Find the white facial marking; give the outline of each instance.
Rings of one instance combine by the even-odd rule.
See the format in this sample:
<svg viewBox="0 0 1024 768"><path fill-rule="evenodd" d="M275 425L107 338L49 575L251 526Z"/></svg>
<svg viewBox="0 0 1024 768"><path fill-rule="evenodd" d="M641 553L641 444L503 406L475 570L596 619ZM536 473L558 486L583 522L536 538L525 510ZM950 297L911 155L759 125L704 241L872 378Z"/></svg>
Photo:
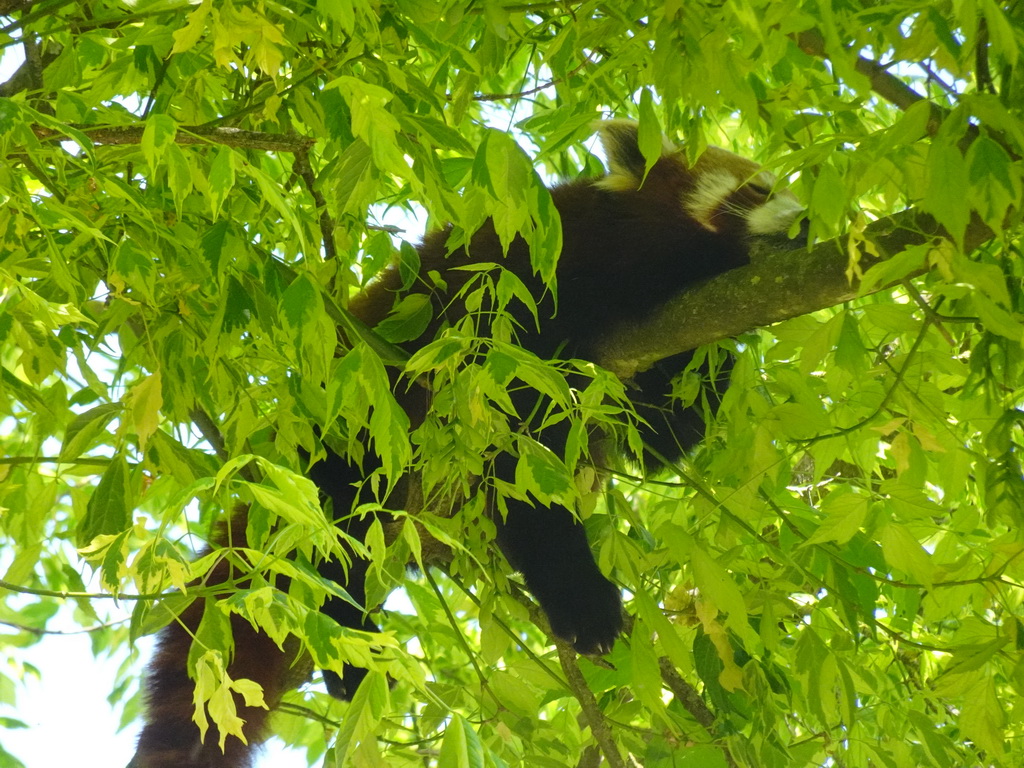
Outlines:
<svg viewBox="0 0 1024 768"><path fill-rule="evenodd" d="M761 205L751 210L747 215L748 230L751 234L758 235L778 234L787 232L792 224L804 209L797 199L789 195L780 194L771 198Z"/></svg>
<svg viewBox="0 0 1024 768"><path fill-rule="evenodd" d="M718 232L718 227L711 222L713 217L723 203L740 185L740 180L730 172L723 170L717 170L703 174L699 177L696 189L686 195L683 202L685 210L702 226L709 231Z"/></svg>

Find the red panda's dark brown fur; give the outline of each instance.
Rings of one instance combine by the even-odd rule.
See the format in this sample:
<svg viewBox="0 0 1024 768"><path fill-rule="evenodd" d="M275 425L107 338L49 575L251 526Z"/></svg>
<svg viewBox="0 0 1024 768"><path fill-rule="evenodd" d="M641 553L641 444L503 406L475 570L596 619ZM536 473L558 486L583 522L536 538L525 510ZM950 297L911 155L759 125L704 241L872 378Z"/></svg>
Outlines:
<svg viewBox="0 0 1024 768"><path fill-rule="evenodd" d="M229 668L232 678L253 680L262 686L264 699L270 709L246 707L239 696L235 696L240 715L245 721L243 729L248 745L231 735L225 741L225 751L221 753L217 727L212 721L204 740L200 743L198 726L192 721L194 683L188 676L184 662L188 657L192 637L182 629L163 632L151 664L147 687L148 718L151 724L144 729L140 738L135 766L142 768L250 768L254 747L267 737L267 719L288 689L285 684L290 663L288 656L266 635L256 632L249 623L233 613L231 623L237 656ZM194 630L202 615L202 602L194 602L182 616L182 623Z"/></svg>
<svg viewBox="0 0 1024 768"><path fill-rule="evenodd" d="M612 171L602 179L577 181L550 190L562 221L564 245L558 265L558 312L533 270L525 242L516 239L505 258L489 222L473 237L470 249L447 254L446 231L429 234L419 249L422 276L434 269L442 274L448 287L440 292L426 278L409 290L431 292L436 318L422 340L429 340L444 323L458 319L462 310L454 296L469 274L452 268L473 263L496 261L522 279L540 302L541 329L536 331L529 316L520 317L522 346L543 358L557 354L588 358L602 335L620 322L638 321L685 286L747 263L749 237L783 235L800 212L794 197L785 192L771 196L772 179L749 160L712 147L691 168L680 151L669 147L645 176L645 160L638 150L636 124L613 120L600 128ZM582 528L569 510L509 503L507 520L498 521L498 544L547 613L554 634L573 642L581 653L607 652L622 626L619 590L596 568ZM249 768L253 746L265 739L268 711L238 704L249 746L230 736L222 755L214 725L201 745L193 717L193 684L185 671L192 635L203 613L198 601L162 633L147 679L148 718L132 768ZM701 438L703 428L700 413L670 403L671 380L690 360L686 354L636 378L634 404L650 425L642 437L660 456L675 457ZM233 679L248 678L262 685L267 706L273 708L296 680L290 655L236 616L231 617L236 652L228 672ZM309 474L339 516L355 501L353 487L363 475L343 457L330 453ZM401 286L398 270L390 266L349 309L370 326L376 325L390 310ZM330 601L321 610L344 626L373 628L361 611ZM364 671L347 667L345 676L324 673L331 694L350 698ZM356 562L343 585L356 600L363 600L362 572ZM546 428L541 439L556 452L564 448L564 424ZM502 453L494 459L496 475L514 475L514 458ZM517 412L529 414L537 395L512 394ZM240 516L232 524L232 538L244 541L244 518ZM209 583L228 579L227 565L222 561ZM338 581L329 562L320 572ZM710 400L716 398L722 383L712 382ZM421 401L406 405L421 411Z"/></svg>
<svg viewBox="0 0 1024 768"><path fill-rule="evenodd" d="M235 651L228 670L231 678L252 680L261 686L267 708L247 707L239 694L234 696L239 716L245 721L242 727L246 743L233 736L228 736L222 753L218 728L212 720L202 742L198 727L193 720L195 682L188 676L186 663L194 635L203 616L206 601L199 598L187 606L176 621L161 631L146 679L147 724L140 736L136 756L130 768L248 768L252 765L253 747L266 740L268 717L286 692L305 678L301 663L296 667L296 649L283 650L265 634L255 631L250 623L237 614L229 615ZM221 529L215 537L215 546L245 542L246 508L240 508L232 518L230 528ZM216 585L232 580L233 568L226 557L216 563L205 580L207 584ZM277 586L287 588L283 582Z"/></svg>

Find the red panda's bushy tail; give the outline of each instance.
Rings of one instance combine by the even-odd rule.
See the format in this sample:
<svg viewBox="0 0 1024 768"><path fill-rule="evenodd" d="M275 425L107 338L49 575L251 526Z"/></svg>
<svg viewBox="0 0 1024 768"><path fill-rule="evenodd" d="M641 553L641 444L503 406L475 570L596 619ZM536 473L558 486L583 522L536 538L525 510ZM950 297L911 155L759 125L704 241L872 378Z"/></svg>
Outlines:
<svg viewBox="0 0 1024 768"><path fill-rule="evenodd" d="M187 674L188 657L194 633L202 617L205 601L196 600L173 622L162 630L145 679L146 719L130 768L250 768L256 747L267 737L266 728L270 712L279 702L284 692L294 685L294 673L290 674L292 656L281 650L267 635L257 632L246 620L235 614L230 615L235 650L227 672L232 679L247 678L261 685L268 709L246 706L240 696L234 695L238 716L245 721L242 728L247 744L230 734L226 739L224 752L220 747L220 734L212 721L204 739L192 718L194 682ZM245 541L245 515L242 510L234 515L228 540ZM230 565L222 559L206 580L208 584L217 584L230 578Z"/></svg>

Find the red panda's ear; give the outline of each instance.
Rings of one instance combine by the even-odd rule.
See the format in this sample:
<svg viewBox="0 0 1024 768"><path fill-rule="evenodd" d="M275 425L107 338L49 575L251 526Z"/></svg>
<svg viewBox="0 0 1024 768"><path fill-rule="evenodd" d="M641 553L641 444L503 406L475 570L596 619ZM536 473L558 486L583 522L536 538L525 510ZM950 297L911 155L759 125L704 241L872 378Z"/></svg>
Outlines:
<svg viewBox="0 0 1024 768"><path fill-rule="evenodd" d="M617 190L638 190L645 175L646 163L638 144L638 123L632 120L615 119L598 121L594 124L608 160L609 174L599 183L605 188ZM663 157L679 150L666 139L663 139L662 150Z"/></svg>

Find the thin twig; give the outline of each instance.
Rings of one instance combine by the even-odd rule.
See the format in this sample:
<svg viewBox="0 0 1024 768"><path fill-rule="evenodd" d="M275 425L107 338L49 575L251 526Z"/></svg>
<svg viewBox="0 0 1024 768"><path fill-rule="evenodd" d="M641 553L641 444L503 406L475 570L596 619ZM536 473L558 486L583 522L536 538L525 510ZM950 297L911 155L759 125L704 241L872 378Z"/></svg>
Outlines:
<svg viewBox="0 0 1024 768"><path fill-rule="evenodd" d="M479 94L473 97L473 101L494 101L516 99L520 99L534 94L566 81L580 72L593 62L588 58L578 66L561 78L553 79L547 82L532 88L523 91L512 93L489 93Z"/></svg>
<svg viewBox="0 0 1024 768"><path fill-rule="evenodd" d="M103 457L77 457L73 459L67 459L56 456L9 456L0 458L0 466L31 465L47 463L52 464L61 464L75 466L91 466L106 467L110 465L112 459ZM138 465L129 463L130 468Z"/></svg>
<svg viewBox="0 0 1024 768"><path fill-rule="evenodd" d="M978 22L977 39L975 45L975 78L979 92L996 94L996 89L992 77L989 62L989 36L987 20L982 15Z"/></svg>
<svg viewBox="0 0 1024 768"><path fill-rule="evenodd" d="M8 621L0 621L0 625L6 626L38 636L50 635L63 636L70 636L91 633L126 623L130 620L126 618L104 623L89 627L85 627L77 630L52 630L24 625Z"/></svg>
<svg viewBox="0 0 1024 768"><path fill-rule="evenodd" d="M6 590L20 594L25 594L46 597L54 597L64 599L84 599L91 600L95 599L128 600L132 601L143 600L153 600L167 597L166 593L130 594L120 593L116 594L91 592L82 592L63 590L53 590L21 586L0 578L0 589Z"/></svg>
<svg viewBox="0 0 1024 768"><path fill-rule="evenodd" d="M569 643L557 639L555 644L563 672L566 676L569 687L575 697L580 704L585 718L597 743L600 747L608 763L614 768L626 768L626 764L620 754L612 736L610 728L578 665L576 652Z"/></svg>
<svg viewBox="0 0 1024 768"><path fill-rule="evenodd" d="M302 179L320 214L319 218L321 237L325 260L332 261L336 260L337 253L334 235L336 224L330 213L325 199L319 187L309 159L308 147L296 151L293 164L294 171Z"/></svg>
<svg viewBox="0 0 1024 768"><path fill-rule="evenodd" d="M226 461L231 457L226 448L226 445L218 426L208 414L200 408L197 407L191 411L190 415L194 423L202 436L213 448L218 458L222 461Z"/></svg>

